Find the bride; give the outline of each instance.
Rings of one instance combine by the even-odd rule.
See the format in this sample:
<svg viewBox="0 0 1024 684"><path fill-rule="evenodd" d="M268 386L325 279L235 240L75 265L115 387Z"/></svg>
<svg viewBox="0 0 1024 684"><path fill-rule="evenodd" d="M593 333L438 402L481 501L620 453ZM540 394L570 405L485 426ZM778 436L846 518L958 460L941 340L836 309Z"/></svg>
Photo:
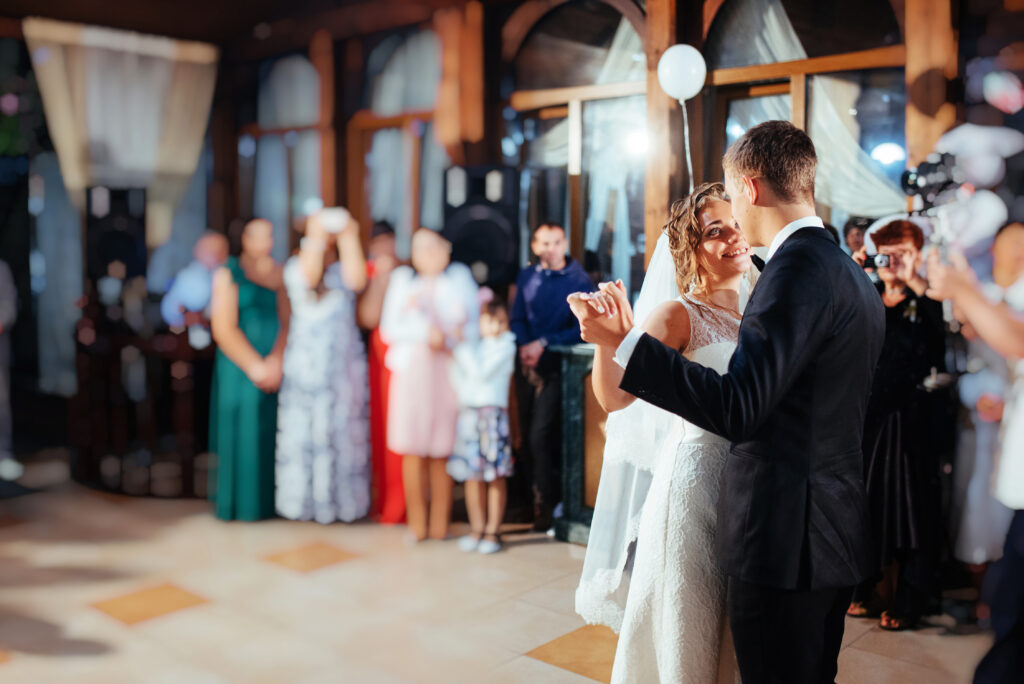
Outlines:
<svg viewBox="0 0 1024 684"><path fill-rule="evenodd" d="M736 668L725 623L725 580L713 552L721 469L729 448L728 441L634 398L618 388L624 371L613 360L613 350L597 348L592 378L598 400L609 413L605 457L582 577L576 593L576 611L589 622L608 625L620 633L611 682L703 683L735 680ZM653 255L635 311L645 331L691 359L724 374L737 341L742 301L749 289L750 248L734 220L722 183L706 183L672 206L670 219ZM614 314L614 300L604 293L585 296L598 313ZM628 585L623 574L632 569Z"/></svg>

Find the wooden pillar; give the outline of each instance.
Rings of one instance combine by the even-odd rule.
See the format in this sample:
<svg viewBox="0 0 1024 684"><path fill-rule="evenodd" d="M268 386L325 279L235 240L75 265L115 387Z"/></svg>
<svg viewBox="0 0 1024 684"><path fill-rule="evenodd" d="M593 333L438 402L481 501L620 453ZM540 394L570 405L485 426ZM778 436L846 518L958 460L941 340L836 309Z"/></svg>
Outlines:
<svg viewBox="0 0 1024 684"><path fill-rule="evenodd" d="M806 130L806 109L807 78L805 74L794 74L790 80L790 92L792 108L791 117L791 123L802 130Z"/></svg>
<svg viewBox="0 0 1024 684"><path fill-rule="evenodd" d="M905 0L906 81L908 96L906 111L906 136L908 151L908 166L918 165L931 152L939 137L956 123L956 105L948 101L947 83L956 77L958 68L957 39L952 23L952 0Z"/></svg>
<svg viewBox="0 0 1024 684"><path fill-rule="evenodd" d="M234 102L235 68L222 62L220 66L218 79L211 111L210 132L213 155L213 178L207 192L207 227L224 232L232 219L240 214L237 191L238 159L238 134Z"/></svg>
<svg viewBox="0 0 1024 684"><path fill-rule="evenodd" d="M310 45L310 61L318 72L320 88L320 113L318 122L320 126L320 164L321 198L325 206L333 206L337 203L336 150L336 142L334 124L335 87L333 38L327 30L321 29L313 35Z"/></svg>
<svg viewBox="0 0 1024 684"><path fill-rule="evenodd" d="M363 47L360 39L354 38L345 41L341 49L342 67L338 76L340 95L337 99L338 106L335 113L337 130L342 130L360 108L363 84ZM338 136L338 183L341 193L339 200L343 205L349 208L362 224L363 219L358 212L363 200L362 179L361 174L355 171L353 164L361 158L356 155L363 155L361 137L349 132L344 136ZM367 231L369 226L363 226Z"/></svg>
<svg viewBox="0 0 1024 684"><path fill-rule="evenodd" d="M568 166L569 236L571 256L582 264L584 255L585 238L583 185L582 176L582 102L578 100L570 100L568 108Z"/></svg>
<svg viewBox="0 0 1024 684"><path fill-rule="evenodd" d="M679 104L662 90L657 78L658 61L665 50L677 42L677 0L648 0L646 7L647 14L644 41L647 63L647 87L646 91L648 150L645 178L644 225L646 246L645 265L649 262L661 231L667 219L669 206L673 200L680 197L680 190L687 184L682 134L682 116ZM696 127L696 136L702 135L701 129Z"/></svg>

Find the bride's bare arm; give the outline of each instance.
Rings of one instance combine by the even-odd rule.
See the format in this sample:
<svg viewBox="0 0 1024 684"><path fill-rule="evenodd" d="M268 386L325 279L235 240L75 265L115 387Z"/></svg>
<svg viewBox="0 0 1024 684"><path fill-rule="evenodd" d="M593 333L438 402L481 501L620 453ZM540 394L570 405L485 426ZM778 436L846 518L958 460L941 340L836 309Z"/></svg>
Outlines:
<svg viewBox="0 0 1024 684"><path fill-rule="evenodd" d="M610 412L625 408L635 401L635 397L619 388L624 371L614 360L614 349L599 346L595 352L592 380L595 393L600 404L605 411ZM689 317L686 308L679 302L672 301L663 303L653 310L640 327L646 332L666 345L676 349L684 349L689 341L690 329Z"/></svg>

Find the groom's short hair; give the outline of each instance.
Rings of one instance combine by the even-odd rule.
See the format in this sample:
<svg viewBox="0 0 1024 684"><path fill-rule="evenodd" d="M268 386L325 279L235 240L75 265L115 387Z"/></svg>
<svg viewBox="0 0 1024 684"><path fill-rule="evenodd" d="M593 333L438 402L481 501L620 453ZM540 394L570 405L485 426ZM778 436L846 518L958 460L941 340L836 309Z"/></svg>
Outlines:
<svg viewBox="0 0 1024 684"><path fill-rule="evenodd" d="M782 202L813 201L817 157L813 143L806 133L789 122L776 120L762 123L751 128L738 140L729 147L723 159L724 172L743 176L763 178Z"/></svg>

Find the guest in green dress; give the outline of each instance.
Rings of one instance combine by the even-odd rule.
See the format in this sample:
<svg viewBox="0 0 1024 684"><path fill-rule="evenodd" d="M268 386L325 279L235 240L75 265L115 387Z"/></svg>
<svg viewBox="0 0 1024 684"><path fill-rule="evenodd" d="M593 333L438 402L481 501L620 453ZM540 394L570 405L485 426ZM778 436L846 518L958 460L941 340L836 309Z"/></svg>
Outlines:
<svg viewBox="0 0 1024 684"><path fill-rule="evenodd" d="M210 445L217 458L217 465L211 485L216 515L219 519L255 521L274 516L277 391L281 382L283 352L287 335L288 305L281 286L281 268L270 256L273 241L272 226L267 220L257 219L248 223L243 230L241 256L232 258L214 274L211 321L213 337L218 346L211 399Z"/></svg>

